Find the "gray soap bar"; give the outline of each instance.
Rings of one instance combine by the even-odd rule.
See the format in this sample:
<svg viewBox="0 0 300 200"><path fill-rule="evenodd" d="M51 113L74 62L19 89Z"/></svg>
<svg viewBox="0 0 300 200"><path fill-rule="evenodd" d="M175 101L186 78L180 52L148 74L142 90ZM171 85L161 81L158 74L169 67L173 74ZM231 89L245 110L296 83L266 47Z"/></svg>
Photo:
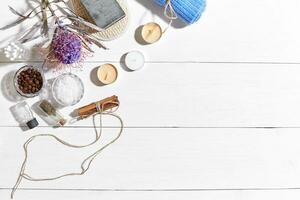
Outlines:
<svg viewBox="0 0 300 200"><path fill-rule="evenodd" d="M117 22L121 19L125 17L125 13L119 4L116 0L81 0L82 3L98 27L105 29L111 26Z"/></svg>

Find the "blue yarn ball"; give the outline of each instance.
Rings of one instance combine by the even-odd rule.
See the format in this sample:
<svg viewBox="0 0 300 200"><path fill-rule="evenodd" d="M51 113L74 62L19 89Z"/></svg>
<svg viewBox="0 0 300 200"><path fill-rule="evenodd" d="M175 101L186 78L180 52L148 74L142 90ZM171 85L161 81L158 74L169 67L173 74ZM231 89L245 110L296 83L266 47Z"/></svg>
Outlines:
<svg viewBox="0 0 300 200"><path fill-rule="evenodd" d="M204 11L206 7L206 1L204 0L171 0L172 5L176 13L181 20L190 25L196 22L200 19L202 14ZM159 6L164 7L166 4L166 0L154 0Z"/></svg>

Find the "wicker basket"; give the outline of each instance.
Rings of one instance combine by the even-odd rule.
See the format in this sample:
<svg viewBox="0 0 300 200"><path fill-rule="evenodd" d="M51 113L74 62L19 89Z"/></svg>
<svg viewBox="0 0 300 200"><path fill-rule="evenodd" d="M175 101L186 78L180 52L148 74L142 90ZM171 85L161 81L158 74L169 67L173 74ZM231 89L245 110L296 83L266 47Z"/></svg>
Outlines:
<svg viewBox="0 0 300 200"><path fill-rule="evenodd" d="M123 19L120 20L116 23L105 30L101 32L96 32L92 33L97 39L106 41L115 39L122 35L126 30L129 20L128 8L127 5L126 0L117 0L120 5L124 11L126 15ZM70 4L71 8L75 11L75 13L84 19L92 23L94 23L93 19L90 16L85 8L82 4L80 0L70 0Z"/></svg>

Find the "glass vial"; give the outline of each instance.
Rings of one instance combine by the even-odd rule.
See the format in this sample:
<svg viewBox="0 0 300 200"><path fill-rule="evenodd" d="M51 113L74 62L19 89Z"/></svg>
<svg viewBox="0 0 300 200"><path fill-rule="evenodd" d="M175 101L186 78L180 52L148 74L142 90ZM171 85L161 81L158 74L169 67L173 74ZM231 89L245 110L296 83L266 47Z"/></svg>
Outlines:
<svg viewBox="0 0 300 200"><path fill-rule="evenodd" d="M67 121L62 115L50 102L46 100L42 100L39 104L38 106L41 111L45 114L48 119L44 119L49 122L49 121L53 121L55 126L64 126L67 122Z"/></svg>
<svg viewBox="0 0 300 200"><path fill-rule="evenodd" d="M21 125L25 125L30 129L32 129L38 126L39 124L37 120L33 115L33 113L29 105L24 101L22 102L21 102L12 107L11 106L11 111L13 114L15 118L20 124Z"/></svg>

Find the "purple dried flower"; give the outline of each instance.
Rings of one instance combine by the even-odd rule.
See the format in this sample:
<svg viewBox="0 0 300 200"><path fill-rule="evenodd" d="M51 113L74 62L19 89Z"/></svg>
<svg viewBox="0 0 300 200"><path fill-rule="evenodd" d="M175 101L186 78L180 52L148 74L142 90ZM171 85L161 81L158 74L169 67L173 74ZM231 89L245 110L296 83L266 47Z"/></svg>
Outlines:
<svg viewBox="0 0 300 200"><path fill-rule="evenodd" d="M69 31L60 27L56 29L56 32L52 42L52 47L54 55L61 63L66 64L72 64L77 62L81 59L82 47L82 42L81 40L76 34Z"/></svg>

